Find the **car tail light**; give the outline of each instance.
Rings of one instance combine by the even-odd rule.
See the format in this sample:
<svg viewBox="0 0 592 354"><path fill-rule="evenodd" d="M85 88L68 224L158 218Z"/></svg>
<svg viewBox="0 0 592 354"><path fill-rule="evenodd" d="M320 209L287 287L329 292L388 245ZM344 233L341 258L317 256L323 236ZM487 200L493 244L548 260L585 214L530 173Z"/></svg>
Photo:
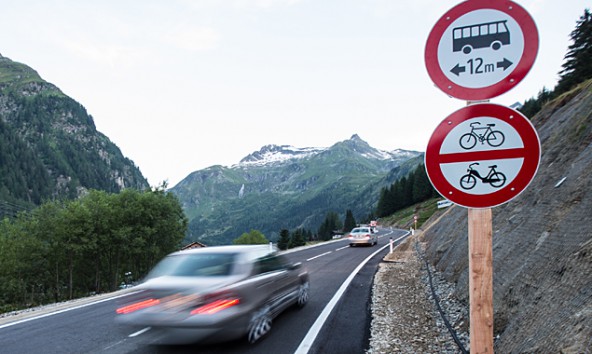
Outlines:
<svg viewBox="0 0 592 354"><path fill-rule="evenodd" d="M223 310L234 306L240 304L240 298L225 298L223 299L218 299L212 302L203 305L191 311L190 315L205 314L213 314Z"/></svg>
<svg viewBox="0 0 592 354"><path fill-rule="evenodd" d="M126 314L140 310L146 308L160 304L160 300L156 299L149 299L142 301L138 302L118 308L116 311L117 314Z"/></svg>

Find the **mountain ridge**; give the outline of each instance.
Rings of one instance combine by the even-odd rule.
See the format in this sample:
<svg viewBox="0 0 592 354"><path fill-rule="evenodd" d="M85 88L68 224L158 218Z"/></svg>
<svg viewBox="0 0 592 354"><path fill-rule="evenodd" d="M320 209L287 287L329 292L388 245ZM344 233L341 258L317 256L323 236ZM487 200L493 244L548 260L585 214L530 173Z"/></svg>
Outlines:
<svg viewBox="0 0 592 354"><path fill-rule="evenodd" d="M283 145L269 144L263 146L260 150L253 152L241 159L239 163L231 166L242 165L264 165L270 163L284 163L289 160L294 159L310 157L324 152L330 148L322 147L309 147L301 148L290 145ZM416 152L408 150L398 149L391 151L380 150L372 147L357 134L353 134L350 139L335 144L334 146L340 144L348 144L352 150L358 148L368 154L368 158L374 158L386 160L403 156L413 157Z"/></svg>
<svg viewBox="0 0 592 354"><path fill-rule="evenodd" d="M59 198L75 198L88 189L97 189L115 193L125 188L134 188L141 189L150 187L136 165L122 154L120 150L107 136L96 130L93 119L82 105L66 95L54 85L43 80L36 71L24 64L13 61L0 55L0 160L4 161L0 168L0 199L10 202L31 205L40 205L43 200ZM27 161L22 163L22 156L28 156Z"/></svg>
<svg viewBox="0 0 592 354"><path fill-rule="evenodd" d="M343 215L347 209L352 209L360 220L373 210L373 205L378 199L380 188L405 175L422 161L422 152L402 150L387 152L373 148L356 134L349 139L338 142L327 148L298 148L287 145L266 145L242 159L240 163L228 167L217 165L193 172L169 190L178 197L190 221L187 241L199 241L208 244L220 244L229 243L235 238L252 229L258 229L271 239L276 239L281 228L293 229L299 227L315 230L330 209ZM360 198L359 193L373 198Z"/></svg>

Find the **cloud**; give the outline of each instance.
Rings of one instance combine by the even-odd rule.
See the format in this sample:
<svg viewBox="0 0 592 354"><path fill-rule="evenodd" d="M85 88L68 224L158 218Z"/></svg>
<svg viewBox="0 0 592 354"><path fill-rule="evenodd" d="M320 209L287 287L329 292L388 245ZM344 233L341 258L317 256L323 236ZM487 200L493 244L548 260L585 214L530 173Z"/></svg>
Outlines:
<svg viewBox="0 0 592 354"><path fill-rule="evenodd" d="M163 41L177 48L190 51L207 51L207 50L215 49L221 38L220 33L212 28L206 27L197 27L185 25L178 25L162 37Z"/></svg>
<svg viewBox="0 0 592 354"><path fill-rule="evenodd" d="M234 6L238 8L247 8L251 7L262 8L270 8L278 6L290 6L296 4L302 0L234 0Z"/></svg>
<svg viewBox="0 0 592 354"><path fill-rule="evenodd" d="M132 48L128 46L117 44L113 44L101 43L95 39L78 37L78 38L63 36L58 38L54 38L55 42L68 51L79 57L101 65L106 65L110 67L121 66L127 67L132 66L143 56L143 52L137 48Z"/></svg>

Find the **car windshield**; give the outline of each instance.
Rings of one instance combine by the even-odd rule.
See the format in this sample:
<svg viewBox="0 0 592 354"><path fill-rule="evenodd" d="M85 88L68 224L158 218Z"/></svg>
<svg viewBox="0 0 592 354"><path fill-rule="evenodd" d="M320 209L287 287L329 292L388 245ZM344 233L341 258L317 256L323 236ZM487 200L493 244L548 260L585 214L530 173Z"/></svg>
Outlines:
<svg viewBox="0 0 592 354"><path fill-rule="evenodd" d="M222 276L229 276L232 270L232 266L235 262L237 254L231 253L192 253L190 254L179 254L166 257L154 267L152 271L148 274L147 279L163 276L192 276L199 277Z"/></svg>
<svg viewBox="0 0 592 354"><path fill-rule="evenodd" d="M370 233L369 229L367 228L357 228L353 230L352 229L352 233Z"/></svg>

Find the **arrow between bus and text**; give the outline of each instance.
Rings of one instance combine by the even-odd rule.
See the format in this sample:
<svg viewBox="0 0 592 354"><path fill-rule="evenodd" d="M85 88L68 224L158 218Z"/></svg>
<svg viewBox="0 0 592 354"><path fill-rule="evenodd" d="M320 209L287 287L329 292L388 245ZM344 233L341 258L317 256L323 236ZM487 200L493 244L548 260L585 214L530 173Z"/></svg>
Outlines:
<svg viewBox="0 0 592 354"><path fill-rule="evenodd" d="M467 61L468 66L470 74L480 74L492 72L500 68L504 70L508 69L513 63L505 57L502 61L497 62L495 65L491 63L485 65L482 58L477 58L475 59L471 59ZM466 72L467 66L462 66L458 64L449 71L458 76L462 73Z"/></svg>

